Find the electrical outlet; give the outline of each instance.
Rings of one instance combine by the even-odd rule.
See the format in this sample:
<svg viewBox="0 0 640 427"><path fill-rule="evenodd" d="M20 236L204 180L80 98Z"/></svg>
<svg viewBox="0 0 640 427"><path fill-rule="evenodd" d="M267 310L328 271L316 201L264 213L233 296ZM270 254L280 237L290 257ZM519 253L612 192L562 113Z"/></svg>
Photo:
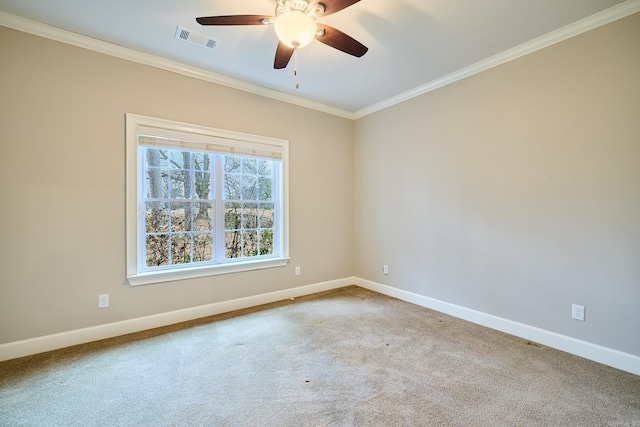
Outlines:
<svg viewBox="0 0 640 427"><path fill-rule="evenodd" d="M390 274L389 273L389 269L388 265L383 265L383 273L386 275Z"/></svg>
<svg viewBox="0 0 640 427"><path fill-rule="evenodd" d="M104 308L109 307L109 294L100 294L98 298L98 308Z"/></svg>
<svg viewBox="0 0 640 427"><path fill-rule="evenodd" d="M301 275L301 270L300 266L296 266L295 269L295 275L297 276Z"/></svg>
<svg viewBox="0 0 640 427"><path fill-rule="evenodd" d="M577 320L584 321L585 319L585 307L581 305L573 304L572 305L572 309L571 316L572 318Z"/></svg>

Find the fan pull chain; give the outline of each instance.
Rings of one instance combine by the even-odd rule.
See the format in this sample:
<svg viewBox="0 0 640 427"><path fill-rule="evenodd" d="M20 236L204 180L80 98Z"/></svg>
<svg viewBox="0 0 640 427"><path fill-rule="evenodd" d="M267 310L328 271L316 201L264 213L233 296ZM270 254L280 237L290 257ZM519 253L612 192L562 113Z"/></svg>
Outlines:
<svg viewBox="0 0 640 427"><path fill-rule="evenodd" d="M296 76L296 87L297 91L299 88L298 69L298 50L299 49L295 48L294 53L295 58L294 59L295 61L294 76Z"/></svg>

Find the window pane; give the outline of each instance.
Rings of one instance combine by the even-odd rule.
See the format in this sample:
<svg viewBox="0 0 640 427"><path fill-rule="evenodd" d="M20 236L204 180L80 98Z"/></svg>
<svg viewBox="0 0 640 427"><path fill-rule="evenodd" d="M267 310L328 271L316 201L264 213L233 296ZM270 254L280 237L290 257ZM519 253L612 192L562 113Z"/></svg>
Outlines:
<svg viewBox="0 0 640 427"><path fill-rule="evenodd" d="M257 231L253 230L251 231L245 231L243 234L243 256L247 257L254 256L258 255L258 250Z"/></svg>
<svg viewBox="0 0 640 427"><path fill-rule="evenodd" d="M195 172L194 191L193 198L198 199L211 199L211 174L208 172Z"/></svg>
<svg viewBox="0 0 640 427"><path fill-rule="evenodd" d="M259 189L258 200L272 200L272 180L270 177L266 177L260 176L258 179L258 185Z"/></svg>
<svg viewBox="0 0 640 427"><path fill-rule="evenodd" d="M257 161L258 160L254 159L243 158L242 161L242 173L247 174L257 174Z"/></svg>
<svg viewBox="0 0 640 427"><path fill-rule="evenodd" d="M260 255L269 255L273 254L273 230L260 230Z"/></svg>
<svg viewBox="0 0 640 427"><path fill-rule="evenodd" d="M211 231L213 226L213 203L202 203L194 203L193 205L194 231Z"/></svg>
<svg viewBox="0 0 640 427"><path fill-rule="evenodd" d="M272 228L274 224L274 204L260 204L259 215L259 228Z"/></svg>
<svg viewBox="0 0 640 427"><path fill-rule="evenodd" d="M146 149L146 160L147 170L145 184L145 189L146 197L155 198L164 198L168 196L168 177L166 169L168 165L168 159L167 150L151 149Z"/></svg>
<svg viewBox="0 0 640 427"><path fill-rule="evenodd" d="M168 243L169 239L167 234L163 234L159 235L146 235L146 266L149 267L167 265L169 260L168 253Z"/></svg>
<svg viewBox="0 0 640 427"><path fill-rule="evenodd" d="M179 198L190 198L191 193L190 184L190 175L189 171L181 170L171 170L170 173L171 188L170 191L170 198L176 199Z"/></svg>
<svg viewBox="0 0 640 427"><path fill-rule="evenodd" d="M243 229L254 229L258 227L258 205L254 203L247 203L243 205Z"/></svg>
<svg viewBox="0 0 640 427"><path fill-rule="evenodd" d="M184 231L191 231L191 203L183 203L175 202L171 204L171 232Z"/></svg>
<svg viewBox="0 0 640 427"><path fill-rule="evenodd" d="M192 153L193 163L193 169L197 171L209 171L211 162L211 155L207 153L195 152L197 153Z"/></svg>
<svg viewBox="0 0 640 427"><path fill-rule="evenodd" d="M225 230L235 230L241 228L241 203L225 203Z"/></svg>
<svg viewBox="0 0 640 427"><path fill-rule="evenodd" d="M257 200L257 180L255 176L249 175L242 175L242 194L241 196L242 200Z"/></svg>
<svg viewBox="0 0 640 427"><path fill-rule="evenodd" d="M184 169L184 158L183 153L179 150L167 150L168 158L168 164L170 168L180 169ZM184 152L188 155L190 153Z"/></svg>
<svg viewBox="0 0 640 427"><path fill-rule="evenodd" d="M225 156L225 172L229 172L227 173L234 172L240 172L241 162L241 158L232 156Z"/></svg>
<svg viewBox="0 0 640 427"><path fill-rule="evenodd" d="M164 149L159 149L147 148L146 153L147 167L161 167L168 168L169 164L168 150Z"/></svg>
<svg viewBox="0 0 640 427"><path fill-rule="evenodd" d="M261 175L268 175L270 176L272 172L272 161L263 160L259 160L258 163L258 173Z"/></svg>
<svg viewBox="0 0 640 427"><path fill-rule="evenodd" d="M161 202L145 202L145 229L146 233L168 232L169 228L169 213L168 204Z"/></svg>
<svg viewBox="0 0 640 427"><path fill-rule="evenodd" d="M195 262L212 261L212 247L213 239L211 234L207 233L199 233L194 235L193 260Z"/></svg>
<svg viewBox="0 0 640 427"><path fill-rule="evenodd" d="M225 199L230 200L236 200L240 199L240 184L241 180L240 175L236 175L226 174L224 181L224 195Z"/></svg>
<svg viewBox="0 0 640 427"><path fill-rule="evenodd" d="M158 168L148 169L145 183L146 195L147 198L153 198L157 199L164 198L168 197L168 174L166 170Z"/></svg>
<svg viewBox="0 0 640 427"><path fill-rule="evenodd" d="M237 258L241 256L242 243L241 240L241 232L238 230L229 232L225 232L225 258Z"/></svg>
<svg viewBox="0 0 640 427"><path fill-rule="evenodd" d="M171 264L183 264L191 262L191 253L190 234L173 234L171 237Z"/></svg>

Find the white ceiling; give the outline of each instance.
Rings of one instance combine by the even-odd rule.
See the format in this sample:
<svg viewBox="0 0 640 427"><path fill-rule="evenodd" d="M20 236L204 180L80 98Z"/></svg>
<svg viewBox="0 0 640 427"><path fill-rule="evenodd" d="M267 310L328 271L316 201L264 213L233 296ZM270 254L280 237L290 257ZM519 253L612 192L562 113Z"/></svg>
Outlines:
<svg viewBox="0 0 640 427"><path fill-rule="evenodd" d="M492 57L589 17L606 15L622 8L638 7L640 0L470 0L363 0L346 9L318 20L350 35L368 47L369 51L361 58L355 58L316 41L299 51L299 90L294 89L293 59L285 70L273 70L273 61L277 40L272 26L200 26L194 19L201 16L244 14L274 15L275 0L108 0L0 0L0 11L97 39L175 61L247 83L304 99L353 114L429 84ZM221 41L217 50L206 49L174 38L177 25Z"/></svg>

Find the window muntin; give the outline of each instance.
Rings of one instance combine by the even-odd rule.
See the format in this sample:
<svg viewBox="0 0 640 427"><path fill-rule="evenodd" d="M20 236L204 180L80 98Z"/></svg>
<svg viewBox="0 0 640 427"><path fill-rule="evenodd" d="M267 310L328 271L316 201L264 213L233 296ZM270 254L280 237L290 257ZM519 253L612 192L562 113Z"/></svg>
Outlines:
<svg viewBox="0 0 640 427"><path fill-rule="evenodd" d="M211 170L212 154L207 153L145 147L139 147L139 154L144 160L143 179L144 197L141 202L144 213L144 227L140 226L141 234L145 241L144 250L145 265L141 269L145 270L163 266L207 262L213 261L214 213L215 201L212 197L213 180Z"/></svg>
<svg viewBox="0 0 640 427"><path fill-rule="evenodd" d="M274 238L277 223L276 200L273 183L276 179L275 174L277 167L275 162L267 160L233 156L224 156L224 182L223 186L224 212L225 258L229 259L243 257L274 255Z"/></svg>
<svg viewBox="0 0 640 427"><path fill-rule="evenodd" d="M127 119L127 234L128 250L127 277L133 285L285 265L288 260L287 193L287 141L230 132L128 114Z"/></svg>

